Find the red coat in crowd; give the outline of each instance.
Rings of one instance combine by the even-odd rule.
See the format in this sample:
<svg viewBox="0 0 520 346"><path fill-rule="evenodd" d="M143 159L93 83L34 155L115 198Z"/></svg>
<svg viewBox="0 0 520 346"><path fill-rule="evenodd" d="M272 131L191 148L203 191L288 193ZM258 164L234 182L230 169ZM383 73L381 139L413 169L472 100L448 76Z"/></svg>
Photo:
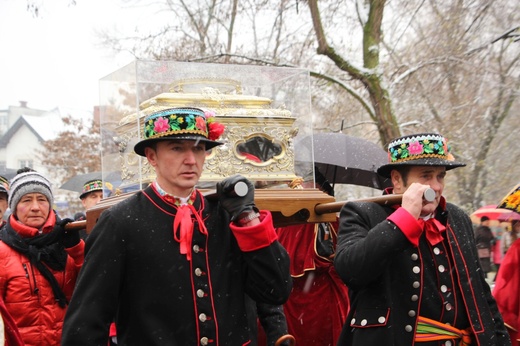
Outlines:
<svg viewBox="0 0 520 346"><path fill-rule="evenodd" d="M495 281L495 286L493 290L493 295L496 301L510 335L511 339L513 345L520 346L520 285L520 273L519 269L520 263L520 241L515 241L508 250L503 259Z"/></svg>
<svg viewBox="0 0 520 346"><path fill-rule="evenodd" d="M0 341L0 345L11 346L25 346L20 335L17 327L15 322L7 310L7 309L3 300L4 299L0 299L0 322L2 325L0 337L3 339L3 342Z"/></svg>
<svg viewBox="0 0 520 346"><path fill-rule="evenodd" d="M333 266L332 258L323 257L319 255L316 247L318 236L318 224L309 223L284 227L277 229L279 240L288 252L291 260L290 267L293 284L293 289L288 300L283 306L287 321L289 334L294 335L297 346L320 346L335 345L340 334L348 312L349 304L348 291L346 286L339 277ZM332 244L335 248L337 223L333 223L329 236L332 240Z"/></svg>

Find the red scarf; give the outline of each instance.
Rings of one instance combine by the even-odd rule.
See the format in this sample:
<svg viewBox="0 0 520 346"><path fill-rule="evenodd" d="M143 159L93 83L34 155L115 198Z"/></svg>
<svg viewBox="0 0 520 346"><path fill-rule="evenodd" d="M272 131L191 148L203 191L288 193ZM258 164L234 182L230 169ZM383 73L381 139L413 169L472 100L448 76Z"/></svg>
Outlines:
<svg viewBox="0 0 520 346"><path fill-rule="evenodd" d="M427 220L419 219L418 221L421 226L426 233L426 237L428 241L432 246L442 242L444 238L442 233L445 232L446 228L444 225L433 217L432 217ZM444 210L446 207L446 203L444 197L441 197L441 202L440 200L439 206ZM385 189L384 192L385 195L392 194L394 189L391 187ZM402 205L394 205L393 208L396 209Z"/></svg>
<svg viewBox="0 0 520 346"><path fill-rule="evenodd" d="M186 255L187 260L191 262L192 254L191 252L192 248L192 242L194 227L193 217L196 219L199 225L199 231L204 235L208 234L205 224L202 218L201 211L197 211L193 205L197 195L197 191L195 188L186 204L180 205L180 199L174 196L167 194L163 195L159 194L165 202L173 206L176 210L176 212L173 224L173 234L174 238L180 245L180 253Z"/></svg>
<svg viewBox="0 0 520 346"><path fill-rule="evenodd" d="M442 232L446 231L446 227L433 217L425 221L421 219L418 220L421 225L426 233L426 237L429 242L432 246L442 242L444 238Z"/></svg>

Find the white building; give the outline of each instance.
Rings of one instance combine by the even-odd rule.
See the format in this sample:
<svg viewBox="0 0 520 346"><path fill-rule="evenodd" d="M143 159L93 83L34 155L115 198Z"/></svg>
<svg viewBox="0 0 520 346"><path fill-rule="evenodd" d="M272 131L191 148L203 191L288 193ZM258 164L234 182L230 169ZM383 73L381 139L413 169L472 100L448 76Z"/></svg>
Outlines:
<svg viewBox="0 0 520 346"><path fill-rule="evenodd" d="M66 108L58 107L49 111L32 109L28 108L26 102L21 102L19 106L11 106L6 110L0 110L0 175L10 179L15 175L17 170L24 167L29 167L39 172L45 176L50 177L49 171L53 168L44 166L39 159L40 155L38 153L43 149L42 142L56 138L58 134L66 129L61 119L69 115L76 119L80 118L88 122L93 116L92 112L78 110ZM62 190L58 190L62 182L52 182L54 196L57 203L65 200L69 197L67 193Z"/></svg>

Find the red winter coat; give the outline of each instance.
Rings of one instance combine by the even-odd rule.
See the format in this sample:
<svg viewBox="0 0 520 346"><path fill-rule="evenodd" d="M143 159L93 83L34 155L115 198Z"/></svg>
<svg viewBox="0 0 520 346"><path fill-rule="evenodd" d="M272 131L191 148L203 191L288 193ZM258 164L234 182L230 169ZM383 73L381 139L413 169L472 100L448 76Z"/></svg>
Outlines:
<svg viewBox="0 0 520 346"><path fill-rule="evenodd" d="M43 346L60 345L63 321L66 309L59 306L55 299L51 286L36 267L32 265L27 257L17 252L0 240L0 293L10 314L18 327L21 336L26 346ZM65 270L60 272L50 269L68 300L70 300L79 270L83 262L84 241L81 241L78 245L67 249L68 255ZM14 226L15 230L23 237L30 237L36 235L37 230L19 224ZM54 215L53 212L44 226L44 230L50 231L54 225ZM17 223L12 214L8 222Z"/></svg>
<svg viewBox="0 0 520 346"><path fill-rule="evenodd" d="M520 260L520 241L515 241L508 250L504 257L496 278L493 293L499 309L510 334L512 341L512 345L520 345L520 274L519 270Z"/></svg>
<svg viewBox="0 0 520 346"><path fill-rule="evenodd" d="M0 339L4 342L0 341L0 345L11 346L25 346L20 335L17 327L13 319L9 313L2 299L0 299L0 317L2 325L2 329L3 333L0 333Z"/></svg>

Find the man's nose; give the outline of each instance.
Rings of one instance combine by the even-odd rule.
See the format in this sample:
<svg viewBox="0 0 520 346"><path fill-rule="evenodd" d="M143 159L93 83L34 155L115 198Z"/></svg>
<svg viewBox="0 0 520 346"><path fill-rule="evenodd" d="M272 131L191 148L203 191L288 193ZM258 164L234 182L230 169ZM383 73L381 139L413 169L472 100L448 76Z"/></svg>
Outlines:
<svg viewBox="0 0 520 346"><path fill-rule="evenodd" d="M430 180L430 187L437 192L443 191L442 190L443 188L443 184L440 182L434 179L433 178L431 182Z"/></svg>
<svg viewBox="0 0 520 346"><path fill-rule="evenodd" d="M194 164L196 162L195 157L195 155L193 151L192 150L188 150L186 153L184 160L185 163L188 164Z"/></svg>

